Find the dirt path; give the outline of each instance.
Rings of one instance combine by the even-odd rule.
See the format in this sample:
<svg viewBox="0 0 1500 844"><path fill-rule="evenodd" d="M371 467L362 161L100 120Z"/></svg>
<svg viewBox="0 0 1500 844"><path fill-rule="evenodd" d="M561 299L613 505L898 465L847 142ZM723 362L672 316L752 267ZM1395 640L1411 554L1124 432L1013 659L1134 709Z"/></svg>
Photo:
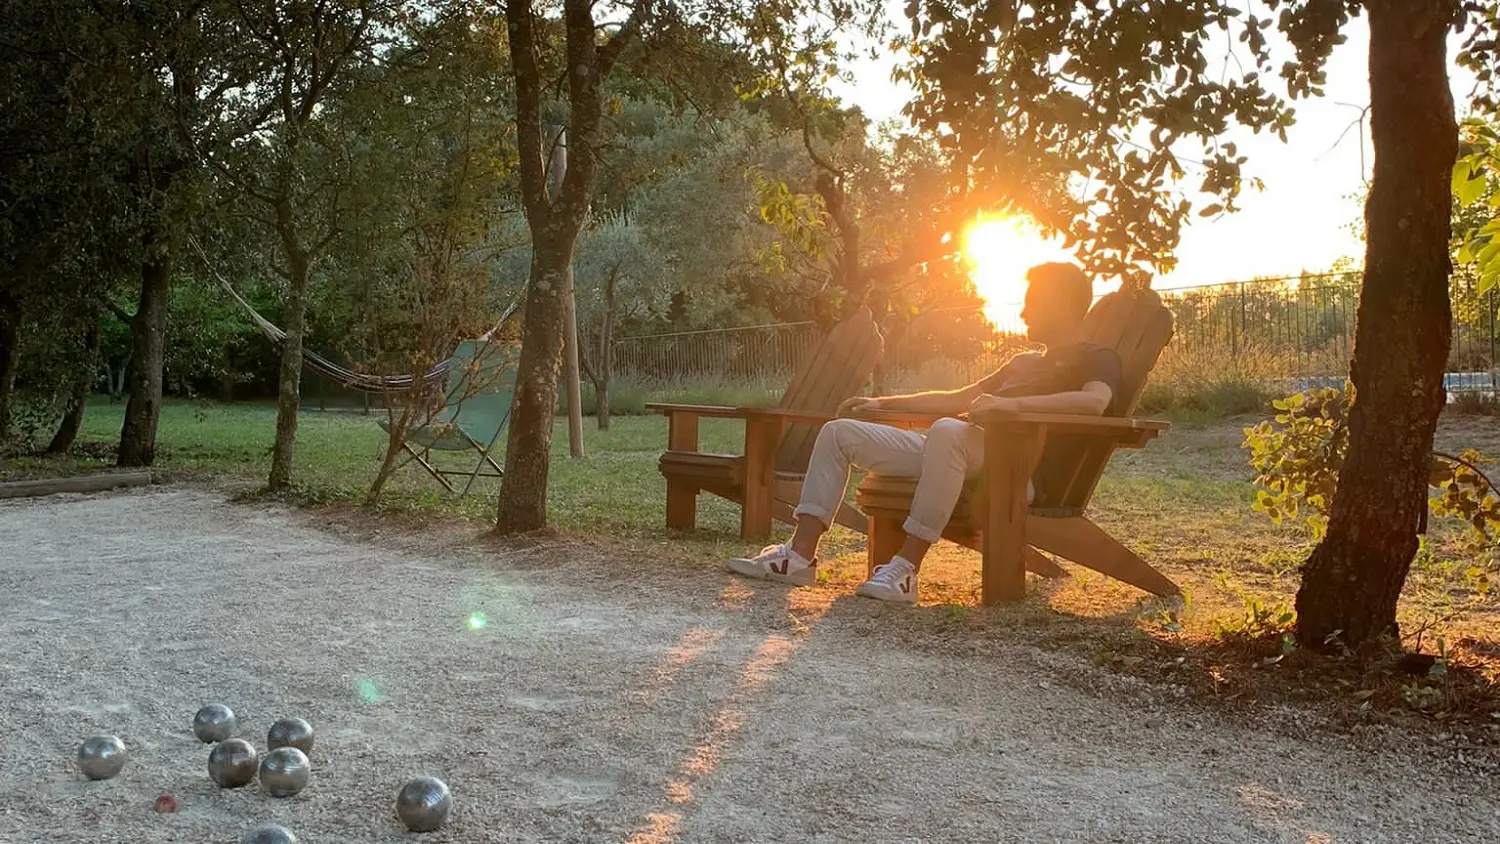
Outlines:
<svg viewBox="0 0 1500 844"><path fill-rule="evenodd" d="M1490 766L1393 737L1355 748L1350 739L1252 727L1168 702L1084 663L999 637L963 654L896 641L880 619L897 610L823 588L789 592L704 570L678 571L573 542L508 553L457 537L358 538L318 527L308 515L233 503L204 490L162 490L10 502L0 513L0 842L235 842L243 829L268 819L287 824L303 843L391 841L786 842L1028 841L1151 842L1488 842L1500 838L1500 803ZM310 787L294 799L272 800L255 787L219 792L206 776L207 749L190 735L192 712L208 701L225 701L242 717L242 735L263 748L267 726L282 714L304 716L319 730ZM456 811L447 829L418 839L397 826L391 798L407 776L440 775L454 791ZM116 732L134 751L125 773L108 782L83 782L71 761L76 742L96 731ZM151 801L168 791L182 804L177 814L154 814Z"/></svg>

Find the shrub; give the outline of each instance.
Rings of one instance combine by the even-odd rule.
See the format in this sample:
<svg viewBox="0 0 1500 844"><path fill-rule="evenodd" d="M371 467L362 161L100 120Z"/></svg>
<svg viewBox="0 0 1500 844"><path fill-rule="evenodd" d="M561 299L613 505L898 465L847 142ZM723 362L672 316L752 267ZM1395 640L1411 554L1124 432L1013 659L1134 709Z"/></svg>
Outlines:
<svg viewBox="0 0 1500 844"><path fill-rule="evenodd" d="M1225 417L1265 411L1270 408L1272 399L1296 371L1295 355L1256 346L1249 346L1233 350L1220 346L1197 346L1185 350L1174 344L1165 350L1151 374L1140 401L1141 410L1149 413L1188 411L1215 417Z"/></svg>
<svg viewBox="0 0 1500 844"><path fill-rule="evenodd" d="M1347 417L1354 387L1346 383L1346 389L1326 388L1308 390L1273 402L1278 415L1246 430L1242 447L1250 452L1250 465L1258 472L1255 482L1259 487L1252 507L1279 523L1286 518L1304 518L1316 538L1324 534L1339 472L1348 447ZM1429 486L1440 493L1428 499L1431 515L1461 520L1469 529L1477 544L1491 545L1493 531L1500 526L1500 497L1481 467L1494 462L1471 449L1456 456L1433 452L1429 472Z"/></svg>

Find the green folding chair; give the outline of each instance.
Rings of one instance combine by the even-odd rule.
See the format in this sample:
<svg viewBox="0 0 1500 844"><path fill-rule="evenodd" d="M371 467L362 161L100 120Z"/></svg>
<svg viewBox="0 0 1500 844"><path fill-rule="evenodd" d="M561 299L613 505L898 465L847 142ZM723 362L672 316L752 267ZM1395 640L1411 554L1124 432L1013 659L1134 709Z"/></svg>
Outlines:
<svg viewBox="0 0 1500 844"><path fill-rule="evenodd" d="M515 388L518 348L513 344L484 341L465 341L454 353L451 366L446 376L441 401L430 411L426 420L407 429L403 446L409 457L397 466L398 470L415 460L451 493L457 491L447 476L468 477L460 495L465 495L479 477L503 478L503 470L489 454L508 421ZM473 469L464 471L443 469L434 465L432 457L434 451L460 452L475 451L479 457ZM379 425L389 433L392 420L379 420Z"/></svg>

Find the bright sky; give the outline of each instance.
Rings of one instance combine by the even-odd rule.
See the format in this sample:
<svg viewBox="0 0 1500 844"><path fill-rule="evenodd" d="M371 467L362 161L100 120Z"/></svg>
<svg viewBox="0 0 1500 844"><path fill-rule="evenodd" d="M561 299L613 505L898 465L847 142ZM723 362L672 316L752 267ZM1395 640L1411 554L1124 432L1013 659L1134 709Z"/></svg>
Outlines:
<svg viewBox="0 0 1500 844"><path fill-rule="evenodd" d="M1257 276L1295 275L1302 270L1324 271L1339 257L1362 258L1363 248L1349 228L1363 211L1353 197L1359 191L1372 163L1367 120L1362 128L1355 123L1369 101L1367 56L1368 36L1364 17L1347 28L1348 41L1336 49L1327 68L1326 97L1295 102L1298 123L1289 130L1285 145L1273 135L1257 136L1247 130L1231 136L1248 160L1243 171L1246 178L1260 177L1266 185L1262 193L1247 187L1239 199L1240 211L1212 220L1193 216L1178 248L1178 268L1152 282L1157 289L1244 280ZM856 85L836 87L835 94L861 106L874 121L896 118L910 91L888 80L892 59L866 63L855 68ZM1461 117L1472 83L1471 75L1453 65L1449 74ZM1450 38L1450 58L1457 53L1461 39ZM983 291L986 279L975 278Z"/></svg>

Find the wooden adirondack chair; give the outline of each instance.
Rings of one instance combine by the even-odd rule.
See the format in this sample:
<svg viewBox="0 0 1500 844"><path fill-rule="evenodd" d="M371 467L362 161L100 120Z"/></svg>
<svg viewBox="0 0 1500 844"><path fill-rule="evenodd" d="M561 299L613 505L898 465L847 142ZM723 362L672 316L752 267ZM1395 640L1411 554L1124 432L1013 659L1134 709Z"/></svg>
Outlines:
<svg viewBox="0 0 1500 844"><path fill-rule="evenodd" d="M983 552L981 603L989 604L1021 600L1025 593L1025 570L1056 578L1064 572L1038 548L1160 596L1180 594L1179 587L1083 515L1115 448L1141 448L1169 427L1165 422L1131 418L1148 376L1173 332L1172 316L1154 292L1113 293L1100 298L1085 320L1088 340L1117 350L1123 362L1121 417L1068 416L1048 414L982 414L974 421L985 430L986 471L968 485L942 536ZM857 485L856 503L869 517L868 561L871 569L891 560L904 540L902 524L908 514L917 479L867 476ZM930 427L934 417L876 412L859 416L911 428ZM1036 485L1032 504L1026 502L1028 479ZM1039 461L1048 446L1047 461L1038 472Z"/></svg>
<svg viewBox="0 0 1500 844"><path fill-rule="evenodd" d="M659 469L667 481L666 524L672 529L692 529L696 522L697 495L702 490L741 504L741 536L749 539L769 536L773 518L790 523L818 429L835 415L841 402L864 389L883 353L883 339L869 309L861 307L834 327L802 364L776 408L758 408L652 403L646 408L666 414L669 420L669 444L659 461ZM745 422L744 451L738 455L699 452L699 418L742 418ZM836 516L836 522L862 532L867 520L845 503Z"/></svg>

